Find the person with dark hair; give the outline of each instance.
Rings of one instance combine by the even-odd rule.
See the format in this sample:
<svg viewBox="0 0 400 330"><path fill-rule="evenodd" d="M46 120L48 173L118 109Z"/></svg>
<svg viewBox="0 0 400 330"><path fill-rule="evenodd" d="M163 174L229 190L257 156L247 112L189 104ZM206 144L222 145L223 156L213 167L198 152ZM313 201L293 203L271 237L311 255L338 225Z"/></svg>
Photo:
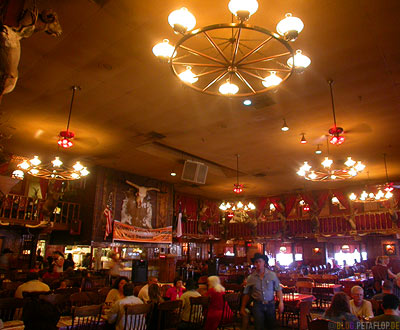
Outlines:
<svg viewBox="0 0 400 330"><path fill-rule="evenodd" d="M382 292L375 295L371 298L377 301L382 301L384 296L387 294L392 294L393 292L393 283L389 280L385 280L382 286Z"/></svg>
<svg viewBox="0 0 400 330"><path fill-rule="evenodd" d="M125 298L123 291L123 287L128 283L129 283L129 279L127 277L121 276L114 281L114 284L112 289L111 289L107 295L105 302L107 306L111 307L119 300Z"/></svg>
<svg viewBox="0 0 400 330"><path fill-rule="evenodd" d="M24 283L19 286L18 287L15 292L15 298L23 298L23 292L46 292L50 291L50 287L46 284L40 281L39 278L39 273L35 272L31 272L27 274L27 282Z"/></svg>
<svg viewBox="0 0 400 330"><path fill-rule="evenodd" d="M182 311L181 318L183 322L183 323L188 322L189 322L190 312L191 307L190 300L191 297L197 297L201 296L199 292L197 291L196 291L198 287L196 282L192 279L188 279L185 286L186 290L179 299L182 300ZM185 324L183 324L183 327L185 327Z"/></svg>
<svg viewBox="0 0 400 330"><path fill-rule="evenodd" d="M158 304L164 301L162 297L161 296L160 287L157 285L159 284L151 284L148 289L149 300L148 303Z"/></svg>
<svg viewBox="0 0 400 330"><path fill-rule="evenodd" d="M24 305L22 313L22 319L24 323L24 330L58 330L57 324L60 318L60 313L55 305L51 304L49 301L41 299L37 296L33 296L25 299Z"/></svg>
<svg viewBox="0 0 400 330"><path fill-rule="evenodd" d="M257 252L251 260L256 267L256 271L247 277L247 284L244 289L241 307L241 313L243 317L247 317L246 306L251 297L254 301L252 311L256 330L269 329L273 329L275 326L276 315L275 308L275 297L274 292L276 292L279 300L279 306L278 304L279 313L283 312L284 308L282 291L278 277L275 273L266 268L268 265L268 257Z"/></svg>
<svg viewBox="0 0 400 330"><path fill-rule="evenodd" d="M108 313L107 312L108 318L108 323L112 324L115 323L115 330L123 330L125 326L125 313L124 306L126 305L143 304L142 300L134 296L133 293L134 287L132 283L124 284L123 290L124 298L116 302Z"/></svg>
<svg viewBox="0 0 400 330"><path fill-rule="evenodd" d="M73 260L72 255L73 254L69 253L66 260L64 262L63 266L63 270L66 271L71 268L73 270L75 266L75 264Z"/></svg>
<svg viewBox="0 0 400 330"><path fill-rule="evenodd" d="M149 276L148 279L148 283L140 289L138 296L144 303L146 303L150 300L149 299L148 289L151 284L158 284L158 280L157 278L153 276Z"/></svg>
<svg viewBox="0 0 400 330"><path fill-rule="evenodd" d="M329 308L325 312L323 316L325 318L335 322L340 322L344 321L349 322L357 322L359 321L357 317L351 313L350 309L349 298L346 293L342 292L338 292L333 296L331 304Z"/></svg>
<svg viewBox="0 0 400 330"><path fill-rule="evenodd" d="M396 295L392 294L386 294L383 298L382 302L382 306L384 311L384 314L375 317L370 320L372 323L378 322L380 323L378 327L374 327L374 329L388 329L387 324L390 323L390 329L399 329L400 325L400 318L398 308L400 303L399 299Z"/></svg>
<svg viewBox="0 0 400 330"><path fill-rule="evenodd" d="M172 301L179 299L182 295L184 291L183 288L183 282L181 278L175 278L173 284L174 284L173 287L169 288L166 293L165 295L166 297L167 298Z"/></svg>
<svg viewBox="0 0 400 330"><path fill-rule="evenodd" d="M90 291L93 287L93 283L91 279L90 278L90 274L87 270L83 270L81 274L82 274L81 286L80 287L81 291Z"/></svg>

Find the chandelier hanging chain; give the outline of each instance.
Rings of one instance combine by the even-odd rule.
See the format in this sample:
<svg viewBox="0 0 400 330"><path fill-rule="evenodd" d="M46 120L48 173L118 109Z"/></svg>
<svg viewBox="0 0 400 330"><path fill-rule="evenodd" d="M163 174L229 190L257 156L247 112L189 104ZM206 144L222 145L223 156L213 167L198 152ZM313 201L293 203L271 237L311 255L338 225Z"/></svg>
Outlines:
<svg viewBox="0 0 400 330"><path fill-rule="evenodd" d="M389 182L388 173L387 166L386 153L383 154L384 159L384 163L386 176L386 180L387 184Z"/></svg>
<svg viewBox="0 0 400 330"><path fill-rule="evenodd" d="M69 131L70 120L71 118L72 111L75 94L76 89L77 90L81 90L82 89L78 86L72 86L72 96L70 105L69 114L68 118L66 131Z"/></svg>
<svg viewBox="0 0 400 330"><path fill-rule="evenodd" d="M336 120L335 106L334 101L333 89L332 88L333 80L328 80L328 81L330 88L331 101L332 107L333 117L334 121L334 125L335 129L337 127Z"/></svg>
<svg viewBox="0 0 400 330"><path fill-rule="evenodd" d="M239 186L239 154L235 155L237 156L237 183Z"/></svg>

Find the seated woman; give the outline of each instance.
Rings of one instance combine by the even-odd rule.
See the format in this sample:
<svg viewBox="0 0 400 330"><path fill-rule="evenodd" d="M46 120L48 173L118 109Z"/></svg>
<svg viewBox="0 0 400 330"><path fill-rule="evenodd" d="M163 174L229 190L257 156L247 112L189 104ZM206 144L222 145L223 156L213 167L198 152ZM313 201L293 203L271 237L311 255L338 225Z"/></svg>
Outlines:
<svg viewBox="0 0 400 330"><path fill-rule="evenodd" d="M165 296L167 298L172 301L179 299L182 295L184 291L183 287L183 283L181 279L179 278L175 278L173 283L174 283L173 287L169 288L166 293Z"/></svg>
<svg viewBox="0 0 400 330"><path fill-rule="evenodd" d="M351 322L358 323L359 321L357 317L351 313L350 308L349 298L345 292L339 292L334 295L332 299L331 305L325 312L323 316L325 318L335 322Z"/></svg>
<svg viewBox="0 0 400 330"><path fill-rule="evenodd" d="M148 329L157 329L158 323L158 305L163 302L164 302L163 298L161 296L160 287L156 284L152 284L148 287L149 301L146 303L153 304L153 308L151 314L151 318L149 324Z"/></svg>
<svg viewBox="0 0 400 330"><path fill-rule="evenodd" d="M119 300L125 298L123 291L123 287L129 282L129 278L121 276L116 279L114 283L113 288L109 291L105 300L105 303L107 307L111 307Z"/></svg>
<svg viewBox="0 0 400 330"><path fill-rule="evenodd" d="M206 296L210 297L210 301L206 320L205 329L210 330L215 330L217 329L222 316L224 304L223 296L225 293L225 289L220 283L220 278L217 276L209 276L208 279L208 290Z"/></svg>

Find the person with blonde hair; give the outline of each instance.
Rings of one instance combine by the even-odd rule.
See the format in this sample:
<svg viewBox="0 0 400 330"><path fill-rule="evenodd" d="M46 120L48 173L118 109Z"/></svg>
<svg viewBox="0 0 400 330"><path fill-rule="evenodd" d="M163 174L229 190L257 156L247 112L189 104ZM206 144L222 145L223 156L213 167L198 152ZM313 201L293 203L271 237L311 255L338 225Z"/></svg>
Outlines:
<svg viewBox="0 0 400 330"><path fill-rule="evenodd" d="M208 290L206 296L210 297L210 301L207 316L205 327L206 330L215 330L217 329L223 313L224 301L223 297L225 293L225 288L221 285L219 276L209 276L208 279Z"/></svg>

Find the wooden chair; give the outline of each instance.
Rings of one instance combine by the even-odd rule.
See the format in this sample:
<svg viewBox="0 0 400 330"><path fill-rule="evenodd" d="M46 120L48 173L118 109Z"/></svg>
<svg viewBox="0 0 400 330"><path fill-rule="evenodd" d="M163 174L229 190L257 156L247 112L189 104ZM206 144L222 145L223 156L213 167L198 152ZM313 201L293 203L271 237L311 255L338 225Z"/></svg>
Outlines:
<svg viewBox="0 0 400 330"><path fill-rule="evenodd" d="M181 300L177 300L173 301L168 301L158 304L158 322L157 329L160 330L172 329L176 329L180 321L182 305L183 301Z"/></svg>
<svg viewBox="0 0 400 330"><path fill-rule="evenodd" d="M370 299L370 301L372 305L374 316L376 316L380 315L384 313L382 305L382 301L377 300L373 299Z"/></svg>
<svg viewBox="0 0 400 330"><path fill-rule="evenodd" d="M59 294L71 295L79 292L79 288L77 287L73 287L69 288L62 288L56 289L55 288L54 293Z"/></svg>
<svg viewBox="0 0 400 330"><path fill-rule="evenodd" d="M124 330L146 330L149 321L152 308L152 304L137 304L133 305L124 305L125 310L124 323Z"/></svg>
<svg viewBox="0 0 400 330"><path fill-rule="evenodd" d="M326 319L315 319L309 322L308 323L308 330L329 330L336 329L337 327L337 323Z"/></svg>
<svg viewBox="0 0 400 330"><path fill-rule="evenodd" d="M84 292L78 292L80 293L75 293L70 296L71 305L74 307L81 307L86 305L90 305L91 303L89 296Z"/></svg>
<svg viewBox="0 0 400 330"><path fill-rule="evenodd" d="M209 297L205 297L201 296L202 297L190 297L190 301L191 309L190 307L189 325L190 329L203 329L205 325L208 310L209 302Z"/></svg>
<svg viewBox="0 0 400 330"><path fill-rule="evenodd" d="M231 328L236 329L236 324L240 322L240 317L241 297L241 293L228 293L223 296L224 305L223 306L223 310L220 322L218 328L223 329L227 327Z"/></svg>
<svg viewBox="0 0 400 330"><path fill-rule="evenodd" d="M296 288L298 293L308 294L312 294L313 284L313 282L298 281L297 283L296 281Z"/></svg>
<svg viewBox="0 0 400 330"><path fill-rule="evenodd" d="M95 291L85 291L85 294L89 297L90 303L91 304L100 304L104 302L100 301L101 299L100 295L98 294L97 290Z"/></svg>
<svg viewBox="0 0 400 330"><path fill-rule="evenodd" d="M61 315L65 315L69 314L70 310L71 310L69 300L69 296L67 295L61 294L57 294L51 293L53 294L43 295L39 296L40 299L48 302L55 306L58 311Z"/></svg>
<svg viewBox="0 0 400 330"><path fill-rule="evenodd" d="M72 325L67 330L91 330L98 329L101 317L102 305L89 305L91 306L73 307L72 312Z"/></svg>
<svg viewBox="0 0 400 330"><path fill-rule="evenodd" d="M0 299L0 318L3 322L10 321L14 319L14 315L17 309L19 309L23 307L23 299L15 298L4 298Z"/></svg>
<svg viewBox="0 0 400 330"><path fill-rule="evenodd" d="M98 290L99 298L101 303L104 303L106 298L108 294L111 289L110 287L106 287L102 288Z"/></svg>

